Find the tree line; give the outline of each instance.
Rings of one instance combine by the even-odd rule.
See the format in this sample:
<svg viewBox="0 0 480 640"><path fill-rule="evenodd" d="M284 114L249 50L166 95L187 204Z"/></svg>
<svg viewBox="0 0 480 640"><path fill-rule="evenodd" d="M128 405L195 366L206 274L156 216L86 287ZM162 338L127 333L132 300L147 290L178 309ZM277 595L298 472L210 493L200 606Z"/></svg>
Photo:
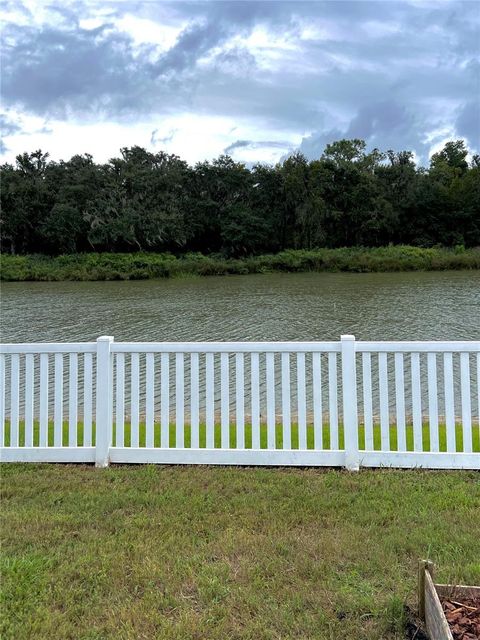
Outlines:
<svg viewBox="0 0 480 640"><path fill-rule="evenodd" d="M447 142L441 151L433 155L428 168L416 166L413 152L367 151L365 141L355 139L338 141L328 145L320 158L310 161L297 152L275 166L258 164L250 168L228 156L190 166L178 157L164 152L152 153L138 146L121 149L121 155L104 164L96 164L90 154L73 156L69 161L54 162L42 150L17 156L15 165L3 164L0 168L1 190L1 242L3 251L15 254L41 253L53 255L82 252L168 251L178 255L188 252L215 253L237 257L295 249L327 248L358 246L373 247L399 243L421 246L480 246L480 156L476 155L468 162L469 152L463 140Z"/></svg>

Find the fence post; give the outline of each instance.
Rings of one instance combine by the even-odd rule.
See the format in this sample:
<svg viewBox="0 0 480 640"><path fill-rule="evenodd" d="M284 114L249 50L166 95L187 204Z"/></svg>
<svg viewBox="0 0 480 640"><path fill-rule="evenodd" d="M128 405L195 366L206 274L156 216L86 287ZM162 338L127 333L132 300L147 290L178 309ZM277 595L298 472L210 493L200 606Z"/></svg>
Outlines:
<svg viewBox="0 0 480 640"><path fill-rule="evenodd" d="M112 386L111 345L114 339L112 336L101 336L97 340L96 413L96 436L95 465L98 467L107 467L109 464L109 450L112 440L112 401L113 397Z"/></svg>
<svg viewBox="0 0 480 640"><path fill-rule="evenodd" d="M356 370L355 347L355 337L352 335L341 335L342 389L345 454L345 465L348 470L355 471L359 469L358 428L357 405L357 391Z"/></svg>

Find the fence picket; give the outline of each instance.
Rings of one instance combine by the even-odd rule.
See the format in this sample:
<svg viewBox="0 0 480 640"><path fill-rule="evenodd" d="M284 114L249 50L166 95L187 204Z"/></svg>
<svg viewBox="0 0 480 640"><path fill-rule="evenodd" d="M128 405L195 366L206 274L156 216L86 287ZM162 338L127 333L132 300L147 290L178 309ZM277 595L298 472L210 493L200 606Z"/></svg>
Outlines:
<svg viewBox="0 0 480 640"><path fill-rule="evenodd" d="M379 391L380 415L381 448L384 452L390 450L389 423L388 387L387 353L379 353L378 358Z"/></svg>
<svg viewBox="0 0 480 640"><path fill-rule="evenodd" d="M155 400L154 385L154 354L149 352L146 356L146 384L145 407L146 441L146 447L152 448L154 445L154 404Z"/></svg>
<svg viewBox="0 0 480 640"><path fill-rule="evenodd" d="M460 356L461 378L461 412L462 422L463 444L463 452L472 453L472 433L471 410L470 385L470 370L469 353L461 353Z"/></svg>
<svg viewBox="0 0 480 640"><path fill-rule="evenodd" d="M291 449L291 420L290 397L290 353L282 353L281 359L282 371L282 427L283 449L287 450Z"/></svg>
<svg viewBox="0 0 480 640"><path fill-rule="evenodd" d="M236 353L236 370L235 374L236 394L235 406L236 416L236 445L237 449L245 449L245 428L244 399L244 353Z"/></svg>
<svg viewBox="0 0 480 640"><path fill-rule="evenodd" d="M339 450L338 408L338 399L337 390L338 386L337 381L337 353L328 353L328 385L329 407L330 437L330 449Z"/></svg>
<svg viewBox="0 0 480 640"><path fill-rule="evenodd" d="M15 447L19 447L19 402L20 380L20 357L17 353L11 356L11 401L10 424L10 446Z"/></svg>
<svg viewBox="0 0 480 640"><path fill-rule="evenodd" d="M176 405L176 448L185 448L184 427L184 353L176 353L176 389L175 393Z"/></svg>
<svg viewBox="0 0 480 640"><path fill-rule="evenodd" d="M305 375L305 353L297 353L297 405L299 449L307 449L307 435L306 412L306 398Z"/></svg>
<svg viewBox="0 0 480 640"><path fill-rule="evenodd" d="M214 387L215 383L214 378L214 353L206 353L206 378L205 385L206 407L206 448L211 449L215 448L214 433L214 416L215 408Z"/></svg>
<svg viewBox="0 0 480 640"><path fill-rule="evenodd" d="M115 418L115 439L117 447L124 447L125 415L125 354L121 353L117 353L115 361L116 367L115 371L116 375Z"/></svg>
<svg viewBox="0 0 480 640"><path fill-rule="evenodd" d="M477 364L477 409L478 413L477 422L479 441L480 439L480 353L478 353L477 356L476 360Z"/></svg>
<svg viewBox="0 0 480 640"><path fill-rule="evenodd" d="M373 410L372 387L371 362L371 354L367 352L362 354L362 368L363 390L364 423L365 437L365 450L374 450L373 423Z"/></svg>
<svg viewBox="0 0 480 640"><path fill-rule="evenodd" d="M26 354L25 359L25 447L32 447L34 440L34 361L34 354Z"/></svg>
<svg viewBox="0 0 480 640"><path fill-rule="evenodd" d="M455 422L454 401L453 372L453 357L452 353L448 352L444 354L444 384L445 406L446 436L447 453L455 451L456 447Z"/></svg>
<svg viewBox="0 0 480 640"><path fill-rule="evenodd" d="M276 431L275 408L275 353L266 353L266 392L267 396L266 400L267 408L267 449L276 449Z"/></svg>
<svg viewBox="0 0 480 640"><path fill-rule="evenodd" d="M140 384L139 365L139 353L132 353L131 356L131 442L130 447L139 447L139 388Z"/></svg>
<svg viewBox="0 0 480 640"><path fill-rule="evenodd" d="M54 357L55 396L54 397L54 446L62 446L63 442L63 363L63 353L56 353Z"/></svg>
<svg viewBox="0 0 480 640"><path fill-rule="evenodd" d="M435 353L429 353L427 357L428 387L429 426L430 446L430 451L437 452L439 451L439 430L438 407L438 395L437 372L437 357Z"/></svg>
<svg viewBox="0 0 480 640"><path fill-rule="evenodd" d="M411 374L412 396L412 416L413 424L414 446L414 451L423 451L422 422L421 399L420 361L420 353L411 353Z"/></svg>
<svg viewBox="0 0 480 640"><path fill-rule="evenodd" d="M77 353L71 353L69 359L69 430L68 441L69 447L76 447L78 443L77 438L78 406L78 357Z"/></svg>
<svg viewBox="0 0 480 640"><path fill-rule="evenodd" d="M170 391L169 368L170 365L169 360L169 353L162 353L161 356L161 448L170 448L170 435L169 431L170 419Z"/></svg>
<svg viewBox="0 0 480 640"><path fill-rule="evenodd" d="M399 451L407 451L406 428L405 405L404 362L404 357L403 353L394 353L395 381L395 398L396 418L397 446Z"/></svg>
<svg viewBox="0 0 480 640"><path fill-rule="evenodd" d="M199 353L192 353L190 359L190 416L191 438L191 448L199 448L200 444L199 439Z"/></svg>
<svg viewBox="0 0 480 640"><path fill-rule="evenodd" d="M84 382L83 386L84 394L84 415L83 419L84 429L84 446L88 447L92 446L93 440L93 360L93 355L90 353L84 353Z"/></svg>
<svg viewBox="0 0 480 640"><path fill-rule="evenodd" d="M314 447L316 450L320 450L324 448L323 435L323 418L322 395L321 355L321 354L315 351L312 355L312 374L313 396L313 408L314 430Z"/></svg>
<svg viewBox="0 0 480 640"><path fill-rule="evenodd" d="M259 354L255 352L251 354L251 419L252 441L252 449L260 449L260 393L259 358Z"/></svg>
<svg viewBox="0 0 480 640"><path fill-rule="evenodd" d="M39 393L40 397L39 416L39 447L46 447L48 443L47 439L48 437L48 407L49 387L48 382L49 370L49 360L47 352L40 355L40 378Z"/></svg>
<svg viewBox="0 0 480 640"><path fill-rule="evenodd" d="M230 407L229 384L229 353L221 353L221 379L220 383L221 411L221 446L224 450L230 448L230 435L229 431L230 423Z"/></svg>

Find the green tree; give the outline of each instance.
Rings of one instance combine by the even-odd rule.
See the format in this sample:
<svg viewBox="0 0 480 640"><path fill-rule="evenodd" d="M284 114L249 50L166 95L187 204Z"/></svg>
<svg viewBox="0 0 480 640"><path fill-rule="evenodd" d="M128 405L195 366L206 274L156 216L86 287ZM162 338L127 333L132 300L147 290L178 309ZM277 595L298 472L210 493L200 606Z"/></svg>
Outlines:
<svg viewBox="0 0 480 640"><path fill-rule="evenodd" d="M90 202L86 218L89 224L88 238L93 246L110 250L134 248L141 250L150 249L164 250L173 247L181 247L185 245L188 235L186 226L184 205L186 200L184 188L185 175L188 169L187 165L176 156L163 153L152 154L139 147L121 149L122 158L115 158L101 168L102 186L94 200Z"/></svg>
<svg viewBox="0 0 480 640"><path fill-rule="evenodd" d="M121 149L120 155L101 165L95 163L91 155L75 156L68 161L53 162L41 150L17 156L15 165L5 164L0 167L1 189L1 250L16 253L65 253L94 250L137 250L170 251L177 254L188 251L241 256L290 248L334 247L359 245L376 246L400 242L425 246L480 245L480 157L475 155L468 164L469 152L463 140L448 141L442 150L432 156L429 168L416 167L412 152L367 150L365 140L338 140L328 145L319 159L308 161L301 153L295 153L275 166L259 164L250 169L226 155L190 167L178 157L164 152L152 153L138 146Z"/></svg>
<svg viewBox="0 0 480 640"><path fill-rule="evenodd" d="M48 154L39 150L32 153L25 153L16 157L16 167L7 164L1 167L2 247L13 253L44 252L45 248L42 244L39 229L42 225L48 212L54 201L54 194L49 191L45 183L45 176Z"/></svg>

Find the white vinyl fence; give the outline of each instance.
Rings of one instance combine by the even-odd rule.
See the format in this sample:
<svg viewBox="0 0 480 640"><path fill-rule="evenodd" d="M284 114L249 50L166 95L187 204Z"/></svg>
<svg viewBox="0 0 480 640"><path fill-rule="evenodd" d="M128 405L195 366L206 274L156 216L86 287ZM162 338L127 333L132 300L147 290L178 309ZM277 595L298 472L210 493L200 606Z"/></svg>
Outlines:
<svg viewBox="0 0 480 640"><path fill-rule="evenodd" d="M2 462L92 462L101 467L114 463L133 463L338 466L354 470L362 466L422 467L448 469L480 469L480 342L362 342L349 335L336 342L190 343L117 343L110 337L101 337L94 343L6 344L0 346L0 432Z"/></svg>

